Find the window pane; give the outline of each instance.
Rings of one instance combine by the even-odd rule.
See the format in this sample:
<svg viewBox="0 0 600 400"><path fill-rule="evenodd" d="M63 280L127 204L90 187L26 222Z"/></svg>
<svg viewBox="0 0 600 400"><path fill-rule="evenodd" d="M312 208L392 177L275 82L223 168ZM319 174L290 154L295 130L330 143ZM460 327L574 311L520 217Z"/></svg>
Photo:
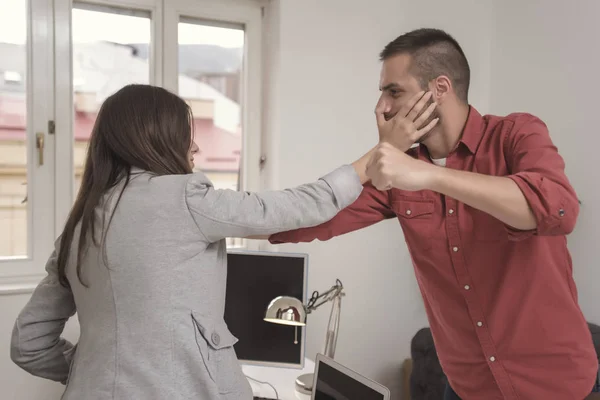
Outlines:
<svg viewBox="0 0 600 400"><path fill-rule="evenodd" d="M84 165L87 146L99 108L106 98L128 84L137 83L148 84L150 73L149 57L151 32L150 13L143 11L131 10L76 4L72 12L74 115L74 167L75 177L74 182L75 198L79 188Z"/></svg>
<svg viewBox="0 0 600 400"><path fill-rule="evenodd" d="M239 190L240 162L242 151L242 133L241 115L242 102L241 83L244 48L244 27L195 20L182 17L178 26L179 64L179 95L185 99L192 108L194 118L195 140L201 151L195 158L196 169L204 172L218 189L228 189ZM228 246L242 246L244 241L229 239Z"/></svg>
<svg viewBox="0 0 600 400"><path fill-rule="evenodd" d="M26 0L0 0L0 194L0 257L28 256L27 173L28 165L27 146L27 4Z"/></svg>

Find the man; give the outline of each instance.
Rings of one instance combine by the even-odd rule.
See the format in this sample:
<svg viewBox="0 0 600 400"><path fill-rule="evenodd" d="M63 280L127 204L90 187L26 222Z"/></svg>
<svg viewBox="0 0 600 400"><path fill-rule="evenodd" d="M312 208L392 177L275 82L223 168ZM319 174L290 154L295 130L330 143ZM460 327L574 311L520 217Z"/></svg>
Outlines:
<svg viewBox="0 0 600 400"><path fill-rule="evenodd" d="M381 143L374 152L366 174L372 180L355 203L321 226L278 234L269 239L273 243L325 240L394 217L399 218L413 262L441 364L450 383L446 398L523 400L582 399L591 393L597 373L598 363L588 328L578 304L570 257L565 236L573 230L579 211L578 199L564 172L564 163L551 141L547 128L541 120L529 114L512 114L506 117L482 116L467 102L470 72L467 60L458 43L442 30L421 29L404 34L388 44L382 52L381 95L376 114Z"/></svg>

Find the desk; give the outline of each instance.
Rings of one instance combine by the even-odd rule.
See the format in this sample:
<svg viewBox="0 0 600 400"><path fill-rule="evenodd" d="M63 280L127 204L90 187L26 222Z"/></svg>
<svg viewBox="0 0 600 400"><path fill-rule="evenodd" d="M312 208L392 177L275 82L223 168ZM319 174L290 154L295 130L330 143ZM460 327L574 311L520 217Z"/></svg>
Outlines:
<svg viewBox="0 0 600 400"><path fill-rule="evenodd" d="M307 373L314 373L315 362L306 357L303 369L286 368L276 367L270 367L247 365L242 365L242 369L245 375L262 382L268 382L276 388L278 392L280 400L310 400L310 396L300 393L295 390L295 381L298 376ZM249 380L254 396L260 396L268 398L276 398L275 394L270 386L266 384L260 384L250 379Z"/></svg>

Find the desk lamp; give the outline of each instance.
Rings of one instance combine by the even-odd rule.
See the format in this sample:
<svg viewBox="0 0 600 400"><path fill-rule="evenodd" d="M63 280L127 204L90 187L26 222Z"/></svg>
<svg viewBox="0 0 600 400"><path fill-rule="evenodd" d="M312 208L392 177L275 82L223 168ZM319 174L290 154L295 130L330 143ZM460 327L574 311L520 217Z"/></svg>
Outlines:
<svg viewBox="0 0 600 400"><path fill-rule="evenodd" d="M324 349L322 353L333 360L334 357L338 334L341 309L341 298L345 295L341 281L337 278L335 285L325 292L320 295L318 291L313 292L312 296L306 306L298 299L294 297L282 296L276 298L272 300L267 309L264 320L268 322L293 326L305 326L307 315L329 301L333 302L326 334ZM301 393L310 394L312 390L314 373L300 375L296 380L296 387Z"/></svg>

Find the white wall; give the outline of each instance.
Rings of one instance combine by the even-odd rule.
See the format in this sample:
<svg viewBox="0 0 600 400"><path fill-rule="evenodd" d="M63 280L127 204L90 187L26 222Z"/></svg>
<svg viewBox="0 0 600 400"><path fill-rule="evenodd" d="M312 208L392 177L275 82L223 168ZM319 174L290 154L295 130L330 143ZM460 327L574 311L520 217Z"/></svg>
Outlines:
<svg viewBox="0 0 600 400"><path fill-rule="evenodd" d="M600 3L596 0L580 0L576 2L536 0L503 0L495 2L492 65L492 88L491 107L494 112L500 114L518 111L526 111L537 115L547 123L553 140L566 162L568 175L582 202L578 223L575 231L569 238L569 244L574 264L574 272L579 292L580 303L585 315L590 322L600 323L600 308L598 304L598 285L600 278L598 235L600 223L600 190L597 152L600 147L598 94L600 90L600 56L598 42L600 27L597 23L597 17L600 13Z"/></svg>
<svg viewBox="0 0 600 400"><path fill-rule="evenodd" d="M491 12L490 1L465 0L448 2L443 0L424 2L385 0L375 2L338 0L321 1L317 0L291 1L274 1L269 13L270 25L265 34L270 45L267 64L272 68L268 73L269 83L273 77L276 86L270 89L265 125L269 160L265 171L267 184L274 188L282 188L312 180L343 163L351 162L377 143L377 134L373 112L377 100L380 68L378 54L387 43L408 30L428 26L444 28L456 36L469 58L473 71L471 101L484 113L489 108L490 18ZM304 251L310 253L309 294L314 290L325 291L340 277L346 288L347 296L343 299L341 328L336 357L341 362L389 386L397 399L400 393L401 364L409 355L410 340L419 328L427 325L423 304L414 276L413 268L398 222L394 220L323 243L277 246L280 251ZM321 350L330 307L325 306L309 316L307 348L309 357Z"/></svg>

